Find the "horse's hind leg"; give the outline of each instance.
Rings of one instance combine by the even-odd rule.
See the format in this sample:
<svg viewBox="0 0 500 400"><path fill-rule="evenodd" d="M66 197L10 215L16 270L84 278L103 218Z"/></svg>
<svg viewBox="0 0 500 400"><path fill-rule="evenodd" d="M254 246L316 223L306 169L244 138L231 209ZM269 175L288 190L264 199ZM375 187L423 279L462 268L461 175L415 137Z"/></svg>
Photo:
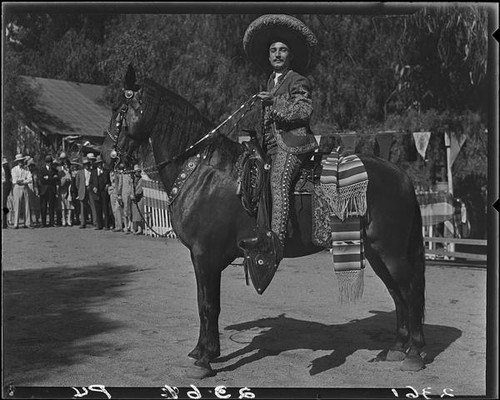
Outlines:
<svg viewBox="0 0 500 400"><path fill-rule="evenodd" d="M386 357L387 361L400 361L404 359L401 369L413 371L422 369L424 364L420 353L425 343L422 326L423 322L424 294L424 272L418 263L419 261L411 260L406 257L384 257L384 261L369 245L365 250L368 259L374 270L386 285L395 303L397 320L396 340L389 350Z"/></svg>
<svg viewBox="0 0 500 400"><path fill-rule="evenodd" d="M379 276L386 286L395 304L396 314L396 338L393 344L388 350L386 358L387 361L402 361L406 356L405 352L409 341L409 313L407 305L396 282L390 274L385 264L374 250L369 246L365 246L365 254L370 264L377 275Z"/></svg>
<svg viewBox="0 0 500 400"><path fill-rule="evenodd" d="M425 268L423 259L419 259L412 262L412 275L408 289L404 292L405 300L408 305L409 317L410 339L408 352L401 369L411 371L416 371L424 368L424 363L421 355L421 351L425 344L425 340L423 330L425 295L425 283L424 270Z"/></svg>

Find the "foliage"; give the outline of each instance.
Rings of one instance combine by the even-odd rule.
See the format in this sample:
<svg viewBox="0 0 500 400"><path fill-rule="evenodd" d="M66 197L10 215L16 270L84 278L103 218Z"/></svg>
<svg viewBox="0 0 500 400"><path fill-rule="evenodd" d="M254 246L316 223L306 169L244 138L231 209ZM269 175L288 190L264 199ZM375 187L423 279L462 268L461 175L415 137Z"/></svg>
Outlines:
<svg viewBox="0 0 500 400"><path fill-rule="evenodd" d="M36 113L34 109L39 94L31 88L26 85L16 73L20 66L20 61L18 55L7 53L4 59L4 70L5 78L3 84L4 105L2 119L2 150L4 155L12 160L18 151L32 155L37 151L25 140L18 150L17 142L19 131L19 121L29 121Z"/></svg>
<svg viewBox="0 0 500 400"><path fill-rule="evenodd" d="M317 134L341 131L373 132L390 129L407 133L396 137L390 159L406 168L418 184L428 186L441 175L444 146L437 138L430 143L426 160L408 161L408 133L424 129L437 133L445 129L466 133L468 138L452 170L459 184L471 176L486 185L487 135L485 129L488 108L487 79L488 9L476 4L435 6L429 4L411 15L363 15L301 14L295 16L304 21L318 37L319 45L310 77L313 84L314 111L312 125ZM109 90L105 101L110 102L122 85L121 81L129 62L135 66L139 79L150 77L189 100L215 123L221 122L253 94L263 89L267 77L246 59L241 41L246 28L258 15L242 14L82 14L28 12L7 13L5 21L7 29L5 76L7 85L5 98L8 110L4 143L12 148L10 133L20 111L31 106L36 99L16 83L16 75L28 75L106 85ZM258 129L259 107L255 107L236 128L231 134L242 128ZM372 136L361 144L367 152L373 142ZM29 118L29 111L22 116Z"/></svg>
<svg viewBox="0 0 500 400"><path fill-rule="evenodd" d="M472 5L464 6L442 6L425 8L413 15L403 20L404 32L401 39L400 58L410 67L406 79L413 97L425 108L464 110L470 108L477 111L478 107L485 107L486 89L485 77L487 64L488 18L487 9Z"/></svg>

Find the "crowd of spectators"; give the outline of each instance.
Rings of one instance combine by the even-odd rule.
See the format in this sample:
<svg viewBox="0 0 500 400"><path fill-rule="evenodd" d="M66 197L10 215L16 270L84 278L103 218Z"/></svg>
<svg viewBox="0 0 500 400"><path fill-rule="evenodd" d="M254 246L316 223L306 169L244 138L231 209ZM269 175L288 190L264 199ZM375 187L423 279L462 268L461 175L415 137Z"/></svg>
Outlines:
<svg viewBox="0 0 500 400"><path fill-rule="evenodd" d="M70 227L77 226L81 229L92 227L97 230L130 233L140 235L144 233L144 222L138 209L142 210L142 174L138 165L134 166L134 173L125 172L125 166L121 163L116 171L110 171L104 168L102 157L89 152L85 157L70 160L63 151L57 158L47 154L42 165L38 165L31 157L17 154L11 164L4 156L2 163L2 227L16 229L21 228Z"/></svg>

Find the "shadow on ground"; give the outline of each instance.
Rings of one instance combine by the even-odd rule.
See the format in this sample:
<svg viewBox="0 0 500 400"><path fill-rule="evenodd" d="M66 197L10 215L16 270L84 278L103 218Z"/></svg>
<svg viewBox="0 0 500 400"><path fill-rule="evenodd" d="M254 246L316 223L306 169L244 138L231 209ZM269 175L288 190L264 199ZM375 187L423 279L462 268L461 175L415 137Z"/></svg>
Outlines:
<svg viewBox="0 0 500 400"><path fill-rule="evenodd" d="M333 351L329 354L312 360L309 372L311 376L342 365L348 357L358 350L377 350L389 348L394 340L395 320L395 312L370 311L373 316L338 325L327 325L320 323L290 318L282 314L277 317L260 319L227 326L225 330L241 332L257 332L249 344L235 352L218 358L215 363L225 363L242 356L238 361L217 370L216 372L233 371L244 365L288 351L301 349ZM425 325L424 329L427 345L424 349L426 355L424 360L426 364L432 363L436 357L462 335L462 331L452 327L436 325ZM386 350L370 361L377 361L384 358ZM239 343L236 333L230 336L232 340Z"/></svg>
<svg viewBox="0 0 500 400"><path fill-rule="evenodd" d="M39 379L57 372L58 368L71 365L90 356L107 356L120 349L113 349L113 344L95 340L94 336L120 328L123 324L109 319L101 312L96 311L95 307L105 307L108 299L121 297L125 285L133 279L130 274L137 270L136 267L102 264L79 267L60 266L35 270L3 271L3 310L4 314L3 341L3 365L4 383L9 384L29 383L29 380Z"/></svg>

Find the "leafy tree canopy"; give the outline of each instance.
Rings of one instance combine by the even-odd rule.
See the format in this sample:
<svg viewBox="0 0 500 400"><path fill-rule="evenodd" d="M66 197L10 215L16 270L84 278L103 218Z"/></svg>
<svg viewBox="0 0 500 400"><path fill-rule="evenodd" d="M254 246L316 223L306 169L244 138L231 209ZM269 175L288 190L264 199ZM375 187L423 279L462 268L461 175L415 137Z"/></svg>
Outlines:
<svg viewBox="0 0 500 400"><path fill-rule="evenodd" d="M348 130L372 132L382 129L410 132L416 128L437 131L446 126L458 133L464 133L469 137L463 155L473 157L474 161L458 158L456 164L457 176L479 175L486 181L487 137L485 133L488 105L487 61L488 57L488 9L480 5L428 6L408 15L356 15L306 14L294 15L306 23L318 36L319 46L315 67L310 74L313 85L314 112L312 124L317 135ZM193 103L202 113L215 122L221 121L252 95L262 89L267 78L247 60L242 47L242 40L246 27L259 15L243 14L140 14L56 13L32 12L26 11L6 14L5 89L6 115L4 143L12 147L9 141L20 112L28 119L34 114L27 111L36 99L36 95L18 84L17 75L27 75L105 85L109 86L108 102L114 97L129 62L135 66L140 78L149 77L177 92ZM240 126L258 128L258 110L254 110Z"/></svg>

